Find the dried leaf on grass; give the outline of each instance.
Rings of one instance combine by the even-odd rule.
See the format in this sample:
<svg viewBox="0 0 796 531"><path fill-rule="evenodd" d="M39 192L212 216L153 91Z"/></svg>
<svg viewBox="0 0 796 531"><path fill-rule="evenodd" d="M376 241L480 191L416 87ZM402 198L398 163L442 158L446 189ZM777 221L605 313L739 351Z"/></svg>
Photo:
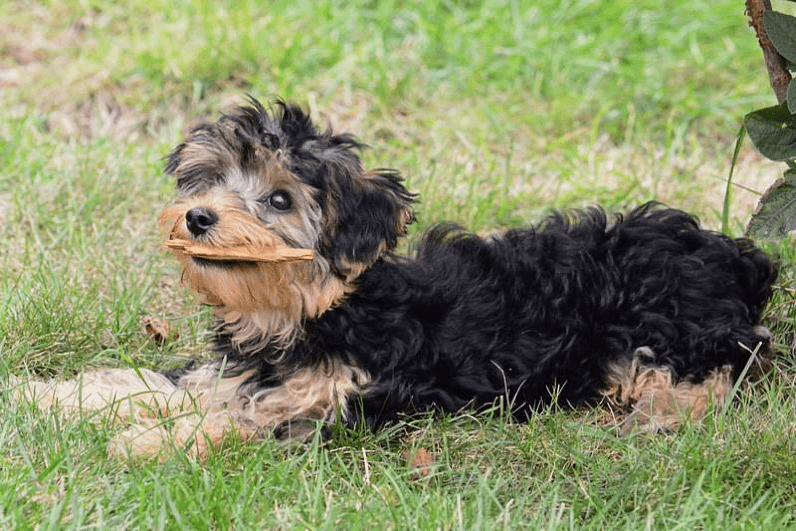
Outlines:
<svg viewBox="0 0 796 531"><path fill-rule="evenodd" d="M402 457L406 460L410 468L410 478L414 481L427 477L430 473L431 467L434 463L433 459L430 452L423 448L419 448L413 453L407 450L403 450L401 453Z"/></svg>
<svg viewBox="0 0 796 531"><path fill-rule="evenodd" d="M147 335L157 343L162 344L169 340L175 340L179 338L179 334L175 331L171 331L168 323L164 320L149 316L145 316L142 320Z"/></svg>

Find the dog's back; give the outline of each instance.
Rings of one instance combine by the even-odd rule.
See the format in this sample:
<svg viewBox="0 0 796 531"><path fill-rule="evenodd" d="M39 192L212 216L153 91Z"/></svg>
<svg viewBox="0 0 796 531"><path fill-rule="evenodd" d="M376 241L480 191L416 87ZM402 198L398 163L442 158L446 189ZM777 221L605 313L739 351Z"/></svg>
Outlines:
<svg viewBox="0 0 796 531"><path fill-rule="evenodd" d="M738 240L700 229L695 219L682 212L649 204L611 222L596 208L569 216L557 214L535 228L510 231L500 237L483 239L447 225L432 229L412 259L382 260L360 278L358 291L344 304L320 320L319 337L340 336L341 327L357 344L338 343L332 350L351 353L352 362L363 367L373 378L365 394L368 420L391 419L399 412L434 407L455 411L468 405L484 406L504 395L519 412L555 399L564 404L575 404L595 399L614 387L618 373L625 379L625 391L643 367L664 371L673 388L682 382L693 386L714 379L725 369L730 379L737 377L758 345L763 353L768 347L769 335L757 326L777 270L770 260L747 240Z"/></svg>

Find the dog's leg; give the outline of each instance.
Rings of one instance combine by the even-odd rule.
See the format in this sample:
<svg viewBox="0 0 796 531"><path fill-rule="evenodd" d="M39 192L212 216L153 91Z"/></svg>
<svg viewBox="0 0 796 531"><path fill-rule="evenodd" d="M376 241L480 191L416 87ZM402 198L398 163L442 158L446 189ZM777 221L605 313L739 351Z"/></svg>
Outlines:
<svg viewBox="0 0 796 531"><path fill-rule="evenodd" d="M608 386L603 392L608 401L624 409L630 408L631 412L622 423L621 430L623 434L636 430L655 432L676 428L686 420L698 421L706 414L710 405L722 406L734 385L730 365L714 369L703 381L696 383L687 381L675 382L669 368L657 366L645 366L643 362L645 358L652 358L652 352L645 347L637 350L632 360L618 362L609 367L607 378Z"/></svg>
<svg viewBox="0 0 796 531"><path fill-rule="evenodd" d="M631 358L618 361L609 366L606 375L607 386L602 393L610 403L631 411L622 424L622 433L637 429L655 432L668 429L676 429L686 418L696 422L706 415L711 403L717 406L723 405L732 390L735 380L749 363L747 376L757 377L769 367L772 335L764 326L738 328L719 341L706 336L715 352L705 345L698 346L706 352L713 352L713 357L708 359L721 360L701 381L694 382L687 379L676 381L670 369L654 363L655 356L653 351L645 346L637 349Z"/></svg>
<svg viewBox="0 0 796 531"><path fill-rule="evenodd" d="M146 419L133 425L112 439L108 449L108 454L119 457L142 457L165 456L169 450L183 451L195 458L202 458L206 456L210 448L216 447L228 436L234 433L242 440L246 441L262 438L262 434L251 418L242 411L234 408L202 412L198 411L188 411L168 419Z"/></svg>
<svg viewBox="0 0 796 531"><path fill-rule="evenodd" d="M72 380L51 383L38 381L18 382L14 386L17 398L27 399L41 409L54 409L71 416L92 412L108 411L94 418L130 424L129 428L113 441L109 449L110 453L120 455L152 455L160 453L165 442L173 442L181 448L191 442L191 448L198 454L204 453L208 441L216 444L235 425L243 436L249 436L241 428L250 425L245 416L226 411L228 403L236 404L238 387L252 373L243 373L233 378L222 378L219 364L213 363L191 370L176 384L165 375L146 369L108 369L85 373Z"/></svg>
<svg viewBox="0 0 796 531"><path fill-rule="evenodd" d="M151 456L162 454L164 449L173 448L184 450L195 456L204 456L210 445L216 445L233 430L246 440L252 436L251 420L247 418L243 405L249 398L240 393L241 385L252 375L252 371L236 372L234 376L224 376L224 368L231 372L234 367L225 367L223 363L210 363L190 370L181 377L175 387L175 396L180 396L179 408L171 408L168 415L158 418L140 419L112 440L109 449L109 454L120 456Z"/></svg>
<svg viewBox="0 0 796 531"><path fill-rule="evenodd" d="M726 366L715 370L704 380L697 384L685 381L672 385L671 374L667 369L658 368L643 371L639 378L638 397L629 416L622 422L621 431L624 434L636 429L653 432L675 429L686 419L696 422L704 417L711 403L717 407L723 405L733 386L730 367Z"/></svg>
<svg viewBox="0 0 796 531"><path fill-rule="evenodd" d="M56 408L71 415L106 409L112 412L114 421L124 421L151 418L161 415L168 415L171 410L183 408L186 398L185 394L180 390L165 376L150 370L116 369L105 369L84 374L72 380L54 383L37 381L17 382L15 386L16 397L27 399L41 409L49 409Z"/></svg>
<svg viewBox="0 0 796 531"><path fill-rule="evenodd" d="M339 417L345 421L349 413L347 407L350 397L359 392L369 379L364 371L338 360L330 360L327 364L299 369L275 386L258 388L247 382L253 373L248 371L231 378L219 378L219 370L216 364L198 368L185 375L179 383L193 398L194 409L174 417L172 427L164 422L143 422L130 427L115 440L109 451L114 454L147 456L160 453L165 445L183 449L198 457L206 455L208 449L219 444L225 436L234 432L242 441L257 440L274 433L280 438L306 438L312 435L316 421L331 423Z"/></svg>

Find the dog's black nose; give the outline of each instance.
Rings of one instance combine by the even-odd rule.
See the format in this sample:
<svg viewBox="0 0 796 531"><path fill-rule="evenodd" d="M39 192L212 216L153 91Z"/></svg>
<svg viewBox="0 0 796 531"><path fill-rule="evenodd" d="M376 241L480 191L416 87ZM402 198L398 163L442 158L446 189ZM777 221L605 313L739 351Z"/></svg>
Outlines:
<svg viewBox="0 0 796 531"><path fill-rule="evenodd" d="M196 207L187 211L185 216L188 229L195 237L203 234L213 225L218 221L218 217L213 211L203 207Z"/></svg>

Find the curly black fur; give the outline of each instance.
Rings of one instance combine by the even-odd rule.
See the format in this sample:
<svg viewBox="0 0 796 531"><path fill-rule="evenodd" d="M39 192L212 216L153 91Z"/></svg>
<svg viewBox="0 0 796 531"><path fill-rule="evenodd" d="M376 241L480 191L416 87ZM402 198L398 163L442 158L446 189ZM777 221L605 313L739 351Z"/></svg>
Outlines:
<svg viewBox="0 0 796 531"><path fill-rule="evenodd" d="M175 174L183 195L218 185L230 163L244 169L256 162L256 148L282 152L287 168L309 187L325 217L316 249L329 263L332 273L353 282L354 291L334 307L302 323L302 335L289 347L235 342L233 333L221 328L215 347L228 361L227 376L254 370L243 394L278 386L303 367L326 371L332 358L366 371L370 379L348 403L349 421L377 425L395 420L400 414L433 409L451 412L493 404L500 396L508 399L518 414L555 400L573 406L596 399L607 384L609 367L631 359L643 348L650 366L669 368L674 382L702 382L715 370L728 366L737 378L757 346L766 351L770 338L758 325L778 268L749 241L702 230L691 215L651 203L610 221L602 210L594 208L569 215L555 214L536 227L510 231L499 237L481 238L451 226L440 226L427 233L413 257L398 257L389 253L414 217L410 207L413 199L397 173L387 170L364 172L356 152L363 146L350 136L318 131L301 109L279 102L273 114L252 99L251 105L193 130L190 140L172 153L165 171Z"/></svg>
<svg viewBox="0 0 796 531"><path fill-rule="evenodd" d="M536 228L511 231L500 237L484 239L444 225L430 231L413 258L390 257L379 261L358 279L356 292L343 304L306 324L306 338L285 354L278 366L268 361L274 353L260 352L239 357L222 334L218 349L246 368L257 365L256 387L276 385L283 366L323 365L325 356L331 352L368 371L373 379L360 396L353 397L351 407L370 426L395 420L401 414L433 408L450 412L493 404L498 397L508 397L517 413L547 403L555 396L560 404L575 405L594 400L604 386L607 364L631 357L638 347L650 347L655 356L648 363L669 368L676 380L701 381L712 370L729 364L736 378L750 357L750 350L761 344L764 351L770 339L755 329L778 271L765 254L748 242L700 229L695 219L684 212L647 204L609 225L603 211L591 208L570 219L558 213Z"/></svg>

